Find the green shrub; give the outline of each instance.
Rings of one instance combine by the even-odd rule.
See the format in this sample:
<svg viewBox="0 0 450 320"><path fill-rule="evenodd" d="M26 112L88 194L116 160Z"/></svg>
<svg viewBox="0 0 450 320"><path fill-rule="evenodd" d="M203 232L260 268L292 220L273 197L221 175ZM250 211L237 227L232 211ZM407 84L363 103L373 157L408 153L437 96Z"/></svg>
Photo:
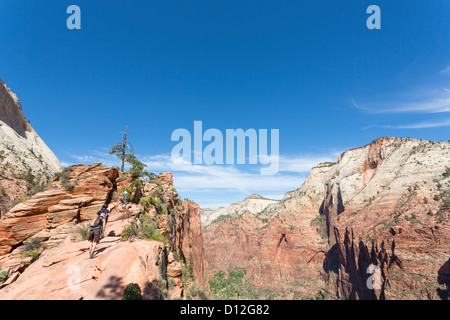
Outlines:
<svg viewBox="0 0 450 320"><path fill-rule="evenodd" d="M55 174L55 175L61 183L63 187L67 190L70 190L75 188L75 184L70 183L70 177L72 170L72 168L70 167L66 167L62 169L64 170Z"/></svg>
<svg viewBox="0 0 450 320"><path fill-rule="evenodd" d="M0 270L0 283L2 283L6 281L8 277L7 274L7 272L2 270L1 272Z"/></svg>
<svg viewBox="0 0 450 320"><path fill-rule="evenodd" d="M65 183L62 183L63 188L66 190L73 190L76 186L76 185L67 181L63 182Z"/></svg>
<svg viewBox="0 0 450 320"><path fill-rule="evenodd" d="M316 228L317 233L321 236L322 239L326 239L328 238L328 234L326 230L326 224L325 220L324 215L318 215L316 218L311 221L310 225L313 227L315 226Z"/></svg>
<svg viewBox="0 0 450 320"><path fill-rule="evenodd" d="M189 290L189 294L187 294L191 297L198 297L202 300L207 300L207 297L205 293L203 292L198 284L194 283L190 288Z"/></svg>
<svg viewBox="0 0 450 320"><path fill-rule="evenodd" d="M141 290L138 284L134 283L130 283L132 284L128 284L124 290L122 295L121 300L142 300L142 297Z"/></svg>
<svg viewBox="0 0 450 320"><path fill-rule="evenodd" d="M37 250L41 248L45 248L46 245L42 243L43 239L44 238L34 237L36 238L32 238L30 241L24 242L23 251Z"/></svg>
<svg viewBox="0 0 450 320"><path fill-rule="evenodd" d="M121 240L127 240L131 237L135 236L134 237L142 239L153 240L163 242L167 245L167 241L163 235L158 232L158 223L152 219L148 214L142 214L138 219L137 223L132 223L128 225L122 230L121 235Z"/></svg>
<svg viewBox="0 0 450 320"><path fill-rule="evenodd" d="M76 233L80 235L82 241L84 240L88 240L89 232L89 226L81 226L76 229Z"/></svg>
<svg viewBox="0 0 450 320"><path fill-rule="evenodd" d="M141 198L140 203L144 208L144 210L147 210L153 206L158 214L167 214L168 210L166 205L163 202L163 196L160 190L156 190L147 197L143 198Z"/></svg>
<svg viewBox="0 0 450 320"><path fill-rule="evenodd" d="M32 257L32 261L36 260L39 257L40 253L39 253L41 249L45 249L47 245L42 243L43 239L41 238L35 237L37 238L33 238L29 241L25 242L22 248L20 256L22 258Z"/></svg>
<svg viewBox="0 0 450 320"><path fill-rule="evenodd" d="M148 214L143 214L145 215L141 215L139 223L140 223L142 235L142 238L147 239L149 239L157 232L158 224L156 221L152 220Z"/></svg>
<svg viewBox="0 0 450 320"><path fill-rule="evenodd" d="M11 206L12 207L16 206L17 204L24 203L30 199L30 197L28 196L22 196L24 197L19 197L13 200Z"/></svg>
<svg viewBox="0 0 450 320"><path fill-rule="evenodd" d="M145 209L150 208L151 204L150 199L147 197L142 197L140 200L140 205L144 207Z"/></svg>
<svg viewBox="0 0 450 320"><path fill-rule="evenodd" d="M124 241L125 241L131 238L132 237L137 237L138 233L138 229L136 225L134 224L130 224L126 226L125 226L122 231L121 234L121 240Z"/></svg>
<svg viewBox="0 0 450 320"><path fill-rule="evenodd" d="M143 214L140 219L141 229L141 233L140 237L144 239L153 240L163 242L167 245L167 241L163 235L158 232L158 223L150 218L150 216L146 214Z"/></svg>
<svg viewBox="0 0 450 320"><path fill-rule="evenodd" d="M450 167L446 167L446 169L444 173L442 174L444 178L446 178L450 176Z"/></svg>
<svg viewBox="0 0 450 320"><path fill-rule="evenodd" d="M193 272L191 272L190 268L187 268L185 264L182 261L182 274L181 279L184 286L187 286L189 283L194 281L194 277Z"/></svg>
<svg viewBox="0 0 450 320"><path fill-rule="evenodd" d="M8 272L3 270L2 271L2 267L0 263L0 283L2 283L6 281L8 277Z"/></svg>
<svg viewBox="0 0 450 320"><path fill-rule="evenodd" d="M424 225L421 221L416 218L414 214L410 217L406 215L405 218L405 220L410 222L413 223L417 224Z"/></svg>
<svg viewBox="0 0 450 320"><path fill-rule="evenodd" d="M194 275L194 259L192 251L189 255L189 258L187 267L189 271L190 274L193 275Z"/></svg>
<svg viewBox="0 0 450 320"><path fill-rule="evenodd" d="M151 236L151 240L162 242L165 244L168 244L168 242L166 238L161 234L158 232Z"/></svg>
<svg viewBox="0 0 450 320"><path fill-rule="evenodd" d="M173 278L169 278L168 282L168 286L170 290L174 288L176 285L176 283L174 279Z"/></svg>
<svg viewBox="0 0 450 320"><path fill-rule="evenodd" d="M310 297L305 297L301 299L303 300L324 300L324 297L323 296L320 292L318 293L314 296Z"/></svg>
<svg viewBox="0 0 450 320"><path fill-rule="evenodd" d="M20 256L23 260L24 259L28 257L31 257L33 262L35 260L39 257L39 253L38 250L34 249L35 250L25 250L21 252Z"/></svg>
<svg viewBox="0 0 450 320"><path fill-rule="evenodd" d="M173 252L173 256L176 261L180 262L180 258L181 260L180 255L178 252L177 252Z"/></svg>

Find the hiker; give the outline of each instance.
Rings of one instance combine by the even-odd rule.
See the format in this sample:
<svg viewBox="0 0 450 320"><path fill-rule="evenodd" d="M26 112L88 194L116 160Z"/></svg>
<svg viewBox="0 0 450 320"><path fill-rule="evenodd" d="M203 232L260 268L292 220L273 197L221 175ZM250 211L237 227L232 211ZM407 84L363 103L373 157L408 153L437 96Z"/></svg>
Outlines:
<svg viewBox="0 0 450 320"><path fill-rule="evenodd" d="M100 237L103 238L106 233L106 227L108 220L110 212L107 209L103 208L97 214L98 216L104 214L103 217L104 222L103 225L102 231Z"/></svg>
<svg viewBox="0 0 450 320"><path fill-rule="evenodd" d="M125 191L121 194L120 198L121 208L123 209L124 205L126 208L128 201L128 193L129 192Z"/></svg>
<svg viewBox="0 0 450 320"><path fill-rule="evenodd" d="M89 229L89 233L88 240L90 244L89 249L89 257L92 258L96 247L100 240L100 238L103 233L105 223L105 219L107 215L105 212L101 212L90 227Z"/></svg>

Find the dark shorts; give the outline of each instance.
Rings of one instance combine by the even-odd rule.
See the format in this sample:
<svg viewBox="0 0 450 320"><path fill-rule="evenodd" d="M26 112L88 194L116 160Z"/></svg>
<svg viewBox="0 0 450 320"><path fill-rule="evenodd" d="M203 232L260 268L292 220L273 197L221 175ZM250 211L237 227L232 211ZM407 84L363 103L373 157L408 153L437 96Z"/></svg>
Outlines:
<svg viewBox="0 0 450 320"><path fill-rule="evenodd" d="M88 241L91 242L93 241L98 243L100 240L101 230L100 228L98 229L90 230L89 232Z"/></svg>

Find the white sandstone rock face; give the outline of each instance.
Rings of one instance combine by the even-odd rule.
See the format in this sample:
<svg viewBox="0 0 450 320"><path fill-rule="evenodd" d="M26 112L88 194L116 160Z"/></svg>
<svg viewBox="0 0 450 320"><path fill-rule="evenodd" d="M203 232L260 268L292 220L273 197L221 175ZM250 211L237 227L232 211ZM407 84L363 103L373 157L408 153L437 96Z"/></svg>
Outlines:
<svg viewBox="0 0 450 320"><path fill-rule="evenodd" d="M0 158L1 170L0 184L7 192L10 187L6 182L16 179L29 170L35 177L45 178L53 176L53 174L62 170L60 162L49 148L38 135L31 126L23 113L20 101L14 93L0 80Z"/></svg>
<svg viewBox="0 0 450 320"><path fill-rule="evenodd" d="M328 193L334 197L334 205L339 198L343 205L361 204L367 202L371 199L382 199L384 194L395 193L403 193L416 184L428 184L427 189L434 188L434 181L442 179L442 174L450 164L450 143L446 141L438 142L407 138L384 137L376 140L366 146L350 150L343 153L335 164L319 165L311 170L310 174L302 186L297 190L287 193L281 201L286 208L286 202L295 198L298 204L316 203L325 199Z"/></svg>
<svg viewBox="0 0 450 320"><path fill-rule="evenodd" d="M231 205L227 208L220 208L216 210L203 209L202 218L202 226L207 227L219 217L227 215L234 217L238 217L247 211L262 217L270 218L282 212L304 212L313 209L317 211L328 210L329 226L334 225L334 218L345 210L354 210L358 211L373 205L392 207L401 200L410 188L423 189L423 197L433 198L430 194L437 191L436 181L442 180L442 174L450 164L450 145L449 141L433 142L425 140L406 138L384 137L374 141L366 146L349 150L339 156L337 163L322 163L312 169L308 177L299 189L286 193L282 200L278 201L250 196L245 200ZM439 182L445 186L446 181Z"/></svg>
<svg viewBox="0 0 450 320"><path fill-rule="evenodd" d="M338 162L328 174L327 183L332 189L339 189L340 196L345 204L360 203L378 197L393 190L402 191L416 183L429 183L441 176L446 167L450 167L450 142L432 142L425 140L386 137L377 140L370 145L345 152L339 158Z"/></svg>

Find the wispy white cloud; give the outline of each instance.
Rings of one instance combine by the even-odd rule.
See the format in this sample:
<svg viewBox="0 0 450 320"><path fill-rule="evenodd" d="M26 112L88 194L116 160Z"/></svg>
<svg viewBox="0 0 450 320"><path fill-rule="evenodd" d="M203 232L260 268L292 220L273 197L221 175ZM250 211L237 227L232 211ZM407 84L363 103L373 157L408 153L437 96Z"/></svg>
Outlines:
<svg viewBox="0 0 450 320"><path fill-rule="evenodd" d="M288 190L299 187L305 176L300 173L307 173L314 166L321 162L329 160L329 157L318 157L315 162L312 158L297 158L298 164L295 165L296 160L285 157L280 157L280 170L278 174L270 176L263 176L259 174L259 170L253 169L247 166L229 165L195 165L180 159L173 159L168 155L157 155L141 159L153 171L170 171L176 173L176 177L175 182L179 190L192 191L201 189L208 190L226 190L230 191L237 190L248 193L275 192L279 190Z"/></svg>
<svg viewBox="0 0 450 320"><path fill-rule="evenodd" d="M432 128L450 126L450 119L443 119L445 120L428 121L410 124L401 125L387 126L383 126L387 128L404 129L415 129Z"/></svg>
<svg viewBox="0 0 450 320"><path fill-rule="evenodd" d="M68 167L74 164L69 162L64 161L60 161L62 167L65 168L63 167Z"/></svg>
<svg viewBox="0 0 450 320"><path fill-rule="evenodd" d="M450 74L450 66L446 66L446 67L439 72L442 74Z"/></svg>
<svg viewBox="0 0 450 320"><path fill-rule="evenodd" d="M280 156L280 172L293 172L302 173L309 172L312 168L316 166L320 163L329 162L334 162L337 158L342 152L338 152L334 151L327 155L322 155L300 156Z"/></svg>
<svg viewBox="0 0 450 320"><path fill-rule="evenodd" d="M299 188L308 175L311 168L322 162L336 161L338 152L331 152L327 155L279 156L280 168L278 174L270 176L260 175L259 166L239 165L196 165L179 158L172 159L170 154L162 154L147 156L137 155L139 159L147 165L146 169L155 173L172 172L174 176L174 185L182 197L188 197L199 203L203 207L217 208L217 205L226 206L233 202L241 200L251 194L259 194L268 198L281 199L286 192ZM72 155L71 157L76 163L89 164L99 162L109 166L118 165L118 160L106 153L96 151L88 155ZM231 194L235 196L231 202Z"/></svg>
<svg viewBox="0 0 450 320"><path fill-rule="evenodd" d="M406 113L427 113L429 114L450 112L450 91L444 88L440 93L433 96L428 96L424 98L413 98L415 101L407 101L383 103L362 105L353 99L352 103L354 107L364 112L373 114Z"/></svg>
<svg viewBox="0 0 450 320"><path fill-rule="evenodd" d="M403 114L428 115L435 119L407 124L402 124L396 123L391 125L371 124L362 129L367 129L376 127L381 128L408 129L418 129L442 127L449 126L449 117L443 119L442 115L450 112L450 89L444 87L438 90L419 90L413 93L403 95L402 99L392 99L388 102L385 101L362 104L352 99L352 105L359 110L365 113L372 115L371 120L373 120L373 115L378 115ZM388 122L392 122L391 117ZM385 122L387 118L382 121Z"/></svg>
<svg viewBox="0 0 450 320"><path fill-rule="evenodd" d="M96 150L92 150L89 154L82 155L78 155L74 154L69 155L69 158L61 162L63 166L67 166L79 164L88 164L101 163L107 166L119 166L119 160L114 156L109 155L106 151L104 152Z"/></svg>

